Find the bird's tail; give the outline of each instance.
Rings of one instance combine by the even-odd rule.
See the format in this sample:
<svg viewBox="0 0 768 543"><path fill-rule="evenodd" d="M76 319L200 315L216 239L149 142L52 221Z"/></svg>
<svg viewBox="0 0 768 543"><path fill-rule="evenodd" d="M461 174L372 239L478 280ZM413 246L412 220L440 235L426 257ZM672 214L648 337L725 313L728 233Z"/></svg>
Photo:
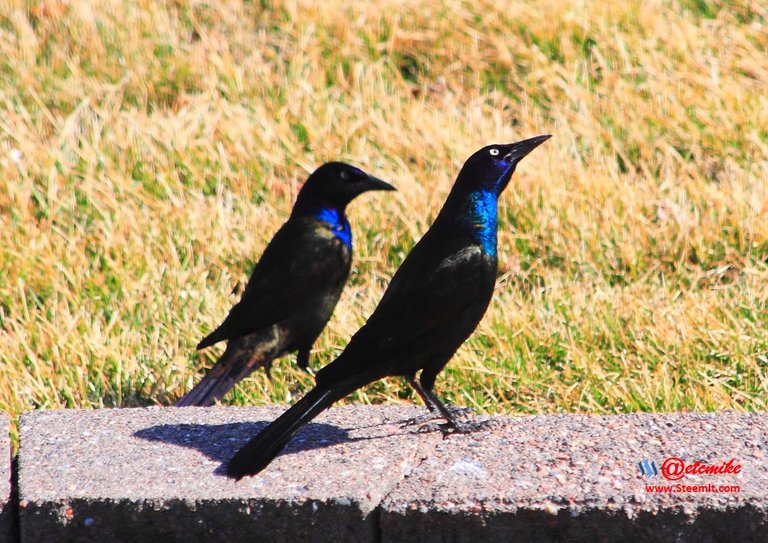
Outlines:
<svg viewBox="0 0 768 543"><path fill-rule="evenodd" d="M260 344L252 345L256 342L245 343L245 337L237 340L230 340L225 351L216 363L201 380L198 384L176 403L175 407L206 406L212 406L234 387L236 383L260 367L265 367L268 371L272 362L279 354L279 347L272 343L263 342Z"/></svg>
<svg viewBox="0 0 768 543"><path fill-rule="evenodd" d="M237 382L241 379L242 367L236 367L233 363L226 366L219 366L215 365L188 393L175 403L175 407L191 407L195 406L200 407L212 406L234 387Z"/></svg>
<svg viewBox="0 0 768 543"><path fill-rule="evenodd" d="M306 424L335 402L360 387L368 383L369 379L357 376L329 385L318 385L314 388L239 450L227 464L227 475L238 480L249 475L255 475L266 467L281 451L292 437Z"/></svg>
<svg viewBox="0 0 768 543"><path fill-rule="evenodd" d="M225 339L226 339L226 335L221 326L212 332L204 338L197 344L196 349L199 350L205 348Z"/></svg>

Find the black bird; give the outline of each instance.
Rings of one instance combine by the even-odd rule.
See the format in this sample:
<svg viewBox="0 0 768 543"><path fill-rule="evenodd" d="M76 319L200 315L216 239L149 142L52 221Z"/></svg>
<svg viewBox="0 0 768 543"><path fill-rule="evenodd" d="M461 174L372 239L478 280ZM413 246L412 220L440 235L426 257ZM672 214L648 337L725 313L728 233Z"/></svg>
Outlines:
<svg viewBox="0 0 768 543"><path fill-rule="evenodd" d="M344 211L348 203L363 192L374 190L396 190L392 186L352 166L339 162L329 162L319 167L308 179L300 191L290 217L274 236L255 267L239 302L231 310L222 324L197 345L197 349L202 349L223 340L229 340L225 352L199 383L177 402L175 406L208 406L218 400L238 382L259 367L264 367L268 375L273 359L297 350L297 364L308 370L310 349L331 316L349 274L352 256L352 233Z"/></svg>
<svg viewBox="0 0 768 543"><path fill-rule="evenodd" d="M298 430L333 403L359 388L386 376L402 376L414 387L431 411L437 410L455 431L469 431L475 426L457 421L450 410L438 399L433 390L436 377L457 350L473 331L484 314L491 299L497 273L497 202L520 160L551 136L545 135L510 144L490 145L479 150L466 161L443 207L433 224L407 257L393 277L381 301L366 323L353 337L338 358L318 372L314 388L237 452L227 465L227 474L236 479L255 474L265 468ZM418 382L415 375L420 369L421 373Z"/></svg>

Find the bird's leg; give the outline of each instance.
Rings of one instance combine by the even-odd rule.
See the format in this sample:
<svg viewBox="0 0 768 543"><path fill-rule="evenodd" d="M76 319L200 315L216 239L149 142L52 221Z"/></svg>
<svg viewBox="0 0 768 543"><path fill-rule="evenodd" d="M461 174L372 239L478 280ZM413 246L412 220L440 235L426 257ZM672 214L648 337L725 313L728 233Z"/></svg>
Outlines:
<svg viewBox="0 0 768 543"><path fill-rule="evenodd" d="M432 401L430 397L425 394L423 389L416 379L414 375L405 376L406 381L412 386L422 399L429 410L429 413L409 419L403 422L402 426L420 426L434 420L437 417L439 417L439 411L436 405Z"/></svg>
<svg viewBox="0 0 768 543"><path fill-rule="evenodd" d="M438 411L438 407L427 394L419 382L415 378L414 376L407 376L406 379L409 384L413 387L422 399L428 408L431 413Z"/></svg>
<svg viewBox="0 0 768 543"><path fill-rule="evenodd" d="M439 401L434 394L430 395L421 384L417 381L413 375L404 377L408 382L420 396L429 410L427 414L410 419L404 422L403 426L423 425L435 419L436 417L441 416L452 426L455 424L455 416L469 415L470 410L462 407L451 405L446 406ZM451 414L446 418L443 410Z"/></svg>
<svg viewBox="0 0 768 543"><path fill-rule="evenodd" d="M297 366L302 369L313 378L316 378L316 373L309 365L311 345L310 347L301 348L297 351L296 360ZM289 392L292 397L298 394L303 387L299 381Z"/></svg>
<svg viewBox="0 0 768 543"><path fill-rule="evenodd" d="M461 411L465 414L470 411L467 409L457 408L452 409L441 402L434 392L435 391L423 386L423 392L435 403L441 414L447 422L446 426L452 431L465 434L485 429L489 429L494 427L494 423L492 419L480 421L460 421L455 418L457 411ZM441 428L445 433L445 428Z"/></svg>
<svg viewBox="0 0 768 543"><path fill-rule="evenodd" d="M445 417L444 413L449 412L454 421L456 416L467 416L471 414L471 409L464 407L448 403L448 404L441 402L434 392L425 388L422 384L414 378L409 381L422 398L432 412L438 411L447 420L452 420Z"/></svg>
<svg viewBox="0 0 768 543"><path fill-rule="evenodd" d="M455 416L455 412L453 412L437 398L436 394L432 390L428 390L422 386L422 394L427 395L434 404L442 416L446 421L449 427L459 432L464 433L461 429L463 424L458 421Z"/></svg>
<svg viewBox="0 0 768 543"><path fill-rule="evenodd" d="M296 360L297 366L304 370L312 376L315 375L314 371L310 368L309 364L310 358L310 348L302 348L297 352L297 356Z"/></svg>
<svg viewBox="0 0 768 543"><path fill-rule="evenodd" d="M270 362L264 366L265 373L271 385L274 386L274 381L271 372L272 363Z"/></svg>

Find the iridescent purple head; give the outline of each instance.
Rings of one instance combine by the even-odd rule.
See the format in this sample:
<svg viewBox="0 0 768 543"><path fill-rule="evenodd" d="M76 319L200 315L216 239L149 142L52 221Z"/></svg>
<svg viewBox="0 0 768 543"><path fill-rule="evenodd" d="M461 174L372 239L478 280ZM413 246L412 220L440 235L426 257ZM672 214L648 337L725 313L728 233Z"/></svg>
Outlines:
<svg viewBox="0 0 768 543"><path fill-rule="evenodd" d="M509 144L494 144L482 148L467 159L457 179L456 186L464 188L488 190L498 195L505 189L518 163L534 149L551 137L550 135L543 135Z"/></svg>

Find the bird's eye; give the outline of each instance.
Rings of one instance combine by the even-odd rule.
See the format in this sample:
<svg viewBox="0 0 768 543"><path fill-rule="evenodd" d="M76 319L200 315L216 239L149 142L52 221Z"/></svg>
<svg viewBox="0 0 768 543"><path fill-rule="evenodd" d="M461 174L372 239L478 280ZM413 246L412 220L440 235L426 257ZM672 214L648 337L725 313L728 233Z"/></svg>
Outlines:
<svg viewBox="0 0 768 543"><path fill-rule="evenodd" d="M345 181L348 180L349 176L349 173L346 171L341 171L339 175L340 178Z"/></svg>
<svg viewBox="0 0 768 543"><path fill-rule="evenodd" d="M496 148L492 148L488 151L491 156L495 156L499 155L499 150Z"/></svg>

